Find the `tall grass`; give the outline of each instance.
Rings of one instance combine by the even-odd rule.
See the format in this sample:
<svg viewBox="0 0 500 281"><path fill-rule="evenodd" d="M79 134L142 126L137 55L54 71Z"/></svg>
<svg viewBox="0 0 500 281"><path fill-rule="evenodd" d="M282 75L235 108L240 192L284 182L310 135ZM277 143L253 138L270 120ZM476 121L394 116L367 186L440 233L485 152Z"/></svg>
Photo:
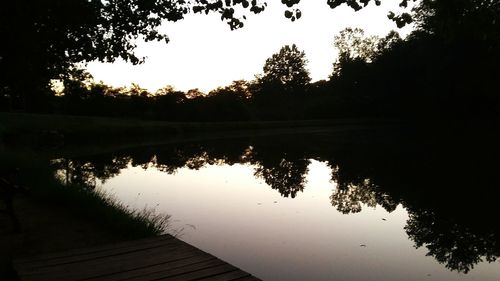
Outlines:
<svg viewBox="0 0 500 281"><path fill-rule="evenodd" d="M130 209L118 201L112 196L108 195L103 192L98 190L72 184L67 186L57 182L46 183L44 188L39 188L33 189L34 198L46 204L53 205L70 212L78 217L92 221L104 228L108 229L119 237L124 238L139 238L159 235L167 232L169 225L170 215L157 213L154 208L146 208L139 210Z"/></svg>
<svg viewBox="0 0 500 281"><path fill-rule="evenodd" d="M128 239L133 239L154 236L166 233L169 229L169 215L157 213L154 208L145 208L141 210L132 210L118 201L112 196L93 188L73 184L65 185L54 176L54 172L49 166L49 161L44 159L29 151L0 151L1 160L0 166L1 170L14 167L19 169L18 184L26 188L28 196L37 204L41 204L58 209L62 212L68 212L74 216L94 223L98 226L115 234L117 238Z"/></svg>

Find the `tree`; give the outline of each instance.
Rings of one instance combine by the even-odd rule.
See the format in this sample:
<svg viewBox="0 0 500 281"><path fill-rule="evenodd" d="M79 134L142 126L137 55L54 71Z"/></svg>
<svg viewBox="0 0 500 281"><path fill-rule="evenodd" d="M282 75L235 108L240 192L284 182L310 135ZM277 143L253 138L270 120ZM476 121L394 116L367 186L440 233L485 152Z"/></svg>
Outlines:
<svg viewBox="0 0 500 281"><path fill-rule="evenodd" d="M187 99L194 99L201 98L205 96L205 94L197 88L195 88L187 91L185 95Z"/></svg>
<svg viewBox="0 0 500 281"><path fill-rule="evenodd" d="M500 3L496 0L466 0L446 1L422 0L414 9L414 18L417 26L420 30L443 37L444 40L453 40L462 37L472 41L496 43L497 48L500 41L500 35L498 31L500 28Z"/></svg>
<svg viewBox="0 0 500 281"><path fill-rule="evenodd" d="M244 100L250 98L252 94L249 89L250 83L244 80L234 80L230 85L223 87L219 87L214 90L213 90L208 93L208 97L221 96L233 97L237 99Z"/></svg>
<svg viewBox="0 0 500 281"><path fill-rule="evenodd" d="M403 41L398 32L391 30L385 37L378 39L377 47L376 48L376 52L377 52L375 56L379 57L380 56L386 52L392 50L397 46L403 42Z"/></svg>
<svg viewBox="0 0 500 281"><path fill-rule="evenodd" d="M77 63L96 60L113 62L118 57L133 63L140 63L140 59L132 52L135 47L134 40L140 37L147 41L156 40L167 40L166 36L158 33L156 29L161 23L161 18L167 18L173 20L181 19L184 11L182 6L172 1L160 0L153 5L148 1L122 1L78 0L72 1L52 0L42 1L27 0L23 1L6 1L0 10L0 32L3 42L0 47L0 86L9 88L20 98L25 99L29 106L30 98L42 89L46 88L50 79L61 79L67 75L69 69L74 67Z"/></svg>
<svg viewBox="0 0 500 281"><path fill-rule="evenodd" d="M335 48L339 51L340 56L346 56L352 59L360 58L368 62L372 59L376 52L377 44L380 39L376 36L365 36L364 31L359 28L347 28L343 30L338 35L334 37L334 44Z"/></svg>
<svg viewBox="0 0 500 281"><path fill-rule="evenodd" d="M484 232L456 222L453 217L441 217L431 210L409 210L407 224L404 228L408 236L415 244L416 248L425 247L428 251L426 255L433 257L447 268L451 270L466 274L478 264L486 261L490 263L496 262L500 254L500 247L497 234L493 232Z"/></svg>
<svg viewBox="0 0 500 281"><path fill-rule="evenodd" d="M229 24L231 29L241 28L244 24L245 14L239 16L241 10L257 14L265 9L267 3L254 0L118 0L107 1L97 0L47 0L41 1L31 0L9 1L2 3L0 10L0 36L2 40L0 47L0 95L23 101L26 107L33 105L30 101L41 92L47 91L50 79L62 79L70 68L78 64L96 60L106 62L112 62L119 58L134 64L141 63L144 59L135 55L136 40L154 41L155 40L168 42L168 36L158 30L164 20L177 21L183 19L186 14L191 12L200 14L219 13L222 20ZM302 17L299 9L294 8L301 0L281 0L288 7L285 16L293 21ZM372 0L328 0L328 5L333 8L345 3L356 10L361 7L359 3L368 4Z"/></svg>
<svg viewBox="0 0 500 281"><path fill-rule="evenodd" d="M263 68L264 74L258 79L263 88L287 92L291 92L303 89L311 80L308 70L306 68L307 60L305 56L305 52L299 50L294 43L292 46L286 45L281 48L279 52L274 54L269 58L267 59Z"/></svg>
<svg viewBox="0 0 500 281"><path fill-rule="evenodd" d="M243 28L246 13L258 14L266 8L266 3L255 0L114 0L107 1L97 0L46 0L42 1L28 0L2 2L0 10L0 36L2 40L0 47L0 95L23 102L28 107L34 103L32 99L42 92L49 92L49 80L65 78L68 69L89 61L112 62L119 58L134 64L141 63L144 59L134 53L137 40L169 42L167 35L158 30L163 21L179 21L188 13L206 14L219 13L221 17L232 29ZM484 27L485 32L475 33L473 38L480 40L485 39L496 43L489 45L489 52L494 54L498 44L499 7L496 0L459 0L451 2L442 0L422 0L414 9L407 4L417 0L400 0L400 6L408 12L397 15L392 13L388 16L401 26L416 20L422 28L448 30L447 23L452 23L456 34L460 34L461 27L475 26ZM357 11L372 3L379 5L382 0L328 0L327 4L333 9L345 4ZM286 7L285 17L293 21L299 19L302 13L296 6L301 0L281 0ZM468 20L464 21L461 15L465 15Z"/></svg>
<svg viewBox="0 0 500 281"><path fill-rule="evenodd" d="M393 47L402 42L402 40L396 31L389 32L385 37L381 38L377 36L365 36L364 31L359 28L346 28L334 37L334 47L338 50L339 56L333 65L333 72L330 78L337 78L341 76L348 77L356 83L358 79L365 79L368 67L383 54L390 51Z"/></svg>
<svg viewBox="0 0 500 281"><path fill-rule="evenodd" d="M370 36L366 37L363 30L359 28L346 28L340 32L337 36L334 37L334 47L338 50L339 56L333 67L333 76L339 76L347 68L351 66L358 65L362 67L364 64L372 62L373 58L377 53L377 49L380 39L376 36Z"/></svg>
<svg viewBox="0 0 500 281"><path fill-rule="evenodd" d="M260 13L264 8L255 1L211 1L201 0L187 1L165 0L116 0L112 1L90 0L47 0L43 1L23 0L21 1L5 1L0 7L0 36L2 40L0 47L0 88L4 94L22 101L28 108L36 105L33 99L40 91L47 90L50 80L65 78L69 69L80 63L96 60L106 62L112 62L119 58L134 64L141 63L144 58L138 57L134 52L137 40L169 42L167 35L157 30L164 20L179 21L189 12L202 13L217 12L221 13L221 18L230 24L231 28L241 27L243 24L233 17L234 7L242 7L254 13Z"/></svg>

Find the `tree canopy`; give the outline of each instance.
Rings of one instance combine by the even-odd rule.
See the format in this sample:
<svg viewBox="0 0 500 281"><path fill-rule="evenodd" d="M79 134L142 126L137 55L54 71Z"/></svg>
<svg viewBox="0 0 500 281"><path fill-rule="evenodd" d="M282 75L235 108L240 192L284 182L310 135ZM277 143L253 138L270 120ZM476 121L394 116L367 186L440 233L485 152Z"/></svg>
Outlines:
<svg viewBox="0 0 500 281"><path fill-rule="evenodd" d="M141 38L147 41L158 40L169 41L167 36L158 32L158 28L164 19L174 21L181 19L187 11L180 1L161 0L157 1L142 1L138 0L122 1L78 0L74 1L54 0L40 1L27 0L23 1L6 1L0 11L0 35L4 43L0 47L0 83L4 89L11 92L11 94L29 96L34 91L46 87L50 79L63 78L71 67L79 63L95 60L111 62L118 58L138 64L142 60L134 54L135 39Z"/></svg>
<svg viewBox="0 0 500 281"><path fill-rule="evenodd" d="M136 64L145 60L135 54L137 40L169 42L167 34L161 32L162 22L182 20L188 13L203 14L218 13L231 29L243 28L247 13L258 14L267 8L266 2L254 0L74 0L48 0L42 1L23 0L3 2L0 11L0 34L2 41L0 48L0 97L28 108L30 103L37 104L50 94L50 79L74 79L75 70L83 63L93 61L111 62L120 59ZM440 48L450 54L450 58L469 56L467 60L462 60L468 69L480 67L482 62L491 61L490 56L497 58L500 44L500 4L495 0L458 0L454 1L438 0L399 0L403 11L398 14L391 13L387 16L401 26L414 21L417 32L410 36L432 38L430 50ZM359 61L360 67L379 50L384 39L388 43L397 37L380 39L377 46L371 45L369 38L359 37L355 29L351 34L345 34L344 42L352 45L338 46L341 53L351 55L350 61ZM371 4L380 5L381 0L327 0L324 8L336 8L344 4L357 11ZM285 10L284 17L294 21L301 17L302 13L297 7L301 0L282 0ZM496 71L493 62L484 71L489 78ZM280 84L289 84L289 78L279 78ZM297 85L310 81L302 72L302 80Z"/></svg>
<svg viewBox="0 0 500 281"><path fill-rule="evenodd" d="M304 88L311 80L308 70L306 69L307 61L305 56L305 52L299 50L297 46L294 44L290 46L288 45L283 46L278 53L273 54L270 58L267 59L263 68L264 73L262 77L259 78L261 84L265 86L270 86L275 88L275 90L283 90L288 92Z"/></svg>
<svg viewBox="0 0 500 281"><path fill-rule="evenodd" d="M255 0L129 0L74 0L70 1L60 0L24 0L20 1L5 1L0 10L0 33L3 43L0 47L0 83L2 94L25 99L48 87L50 79L63 79L70 68L79 63L96 60L104 62L112 62L119 58L134 64L144 61L134 53L137 38L147 41L168 41L167 34L160 32L159 28L163 21L177 21L183 19L186 14L191 13L206 14L219 13L222 20L228 23L231 29L243 28L246 13L261 13L266 7L268 3ZM286 7L285 17L293 21L301 17L301 10L294 8L301 0L281 0ZM332 9L344 3L356 10L372 1L368 0L328 0L327 3ZM373 2L380 4L379 0Z"/></svg>

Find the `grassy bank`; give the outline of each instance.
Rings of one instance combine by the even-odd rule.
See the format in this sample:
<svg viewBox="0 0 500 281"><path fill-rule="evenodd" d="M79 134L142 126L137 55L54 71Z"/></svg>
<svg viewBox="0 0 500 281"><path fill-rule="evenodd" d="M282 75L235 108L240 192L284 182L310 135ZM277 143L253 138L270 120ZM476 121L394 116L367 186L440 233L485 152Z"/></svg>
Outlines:
<svg viewBox="0 0 500 281"><path fill-rule="evenodd" d="M15 183L20 187L11 197L15 216L18 222L19 228L15 227L14 220L6 213L0 213L0 222L3 226L0 232L0 246L3 250L0 254L0 275L9 280L16 280L10 265L13 258L21 256L28 256L51 252L91 246L159 235L167 230L169 221L169 216L165 214L158 214L153 209L131 210L113 198L87 186L71 185L65 185L54 176L54 170L50 167L48 159L30 150L8 150L0 148L0 171L9 171L13 169L18 169ZM3 196L0 200L0 209L4 210L6 206ZM2 196L6 195L2 189Z"/></svg>
<svg viewBox="0 0 500 281"><path fill-rule="evenodd" d="M169 122L111 118L76 116L52 115L17 113L0 113L0 135L6 142L18 144L50 144L62 142L68 143L101 142L111 139L125 139L136 141L154 137L169 138L183 138L195 135L224 135L241 132L264 131L274 132L279 131L290 131L335 126L369 126L373 124L387 123L387 120L371 119L312 120L281 121L263 122Z"/></svg>
<svg viewBox="0 0 500 281"><path fill-rule="evenodd" d="M28 150L22 151L0 151L0 158L5 161L0 162L0 171L18 169L17 184L23 188L19 193L24 193L31 198L43 204L60 208L81 218L90 219L94 222L112 230L124 238L137 238L161 234L165 229L168 217L155 214L153 210L130 210L113 198L87 186L73 185L66 185L54 176L54 171L50 168L49 161Z"/></svg>

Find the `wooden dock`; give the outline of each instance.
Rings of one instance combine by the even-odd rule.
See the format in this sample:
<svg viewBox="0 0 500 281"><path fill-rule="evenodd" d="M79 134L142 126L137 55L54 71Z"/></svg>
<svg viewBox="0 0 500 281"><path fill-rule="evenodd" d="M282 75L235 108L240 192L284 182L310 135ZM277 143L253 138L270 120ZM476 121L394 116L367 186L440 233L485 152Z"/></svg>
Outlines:
<svg viewBox="0 0 500 281"><path fill-rule="evenodd" d="M250 274L243 271L170 235L164 235L158 237L103 246L50 254L15 260L14 267L21 280L166 280L215 280L219 281L228 280L249 281L260 280Z"/></svg>

